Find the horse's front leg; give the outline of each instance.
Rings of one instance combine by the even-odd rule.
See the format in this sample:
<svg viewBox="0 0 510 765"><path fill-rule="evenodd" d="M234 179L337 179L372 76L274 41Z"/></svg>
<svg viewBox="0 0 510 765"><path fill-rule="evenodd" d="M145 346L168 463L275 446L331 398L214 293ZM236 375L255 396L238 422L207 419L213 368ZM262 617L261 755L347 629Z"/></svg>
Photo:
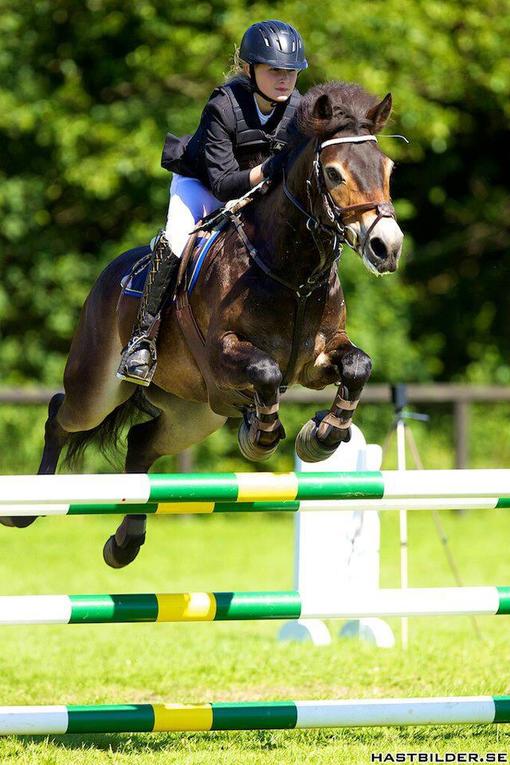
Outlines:
<svg viewBox="0 0 510 765"><path fill-rule="evenodd" d="M276 361L249 341L239 338L234 332L227 332L216 345L213 364L220 387L240 389L254 387L254 406L247 408L238 432L238 441L241 452L249 460L260 461L268 459L275 451L281 439L285 438L285 431L279 417L279 389L282 379L282 373Z"/></svg>
<svg viewBox="0 0 510 765"><path fill-rule="evenodd" d="M371 375L371 360L366 353L351 343L344 331L337 333L335 338L318 357L314 365L313 387L319 387L318 383L322 382L325 385L332 382L338 382L337 394L329 410L319 412L303 426L296 439L296 452L304 462L317 462L325 459L335 452L339 445L350 440L350 426L354 412L359 402L362 390Z"/></svg>

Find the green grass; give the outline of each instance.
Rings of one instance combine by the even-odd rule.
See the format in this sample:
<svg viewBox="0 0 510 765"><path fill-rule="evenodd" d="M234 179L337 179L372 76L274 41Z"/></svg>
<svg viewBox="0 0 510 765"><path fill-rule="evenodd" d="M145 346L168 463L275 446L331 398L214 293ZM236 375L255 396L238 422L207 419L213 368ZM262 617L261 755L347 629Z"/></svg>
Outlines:
<svg viewBox="0 0 510 765"><path fill-rule="evenodd" d="M47 704L147 702L194 702L227 700L353 698L358 697L497 694L510 693L510 676L507 669L510 623L506 617L478 618L484 641L477 640L470 619L462 618L410 619L410 649L380 650L352 641L336 641L328 648L276 642L280 622L3 627L0 667L0 704ZM137 562L123 571L112 571L102 563L101 547L116 525L116 517L43 518L24 532L0 527L0 577L2 594L257 589L291 588L292 584L292 519L275 515L254 517L150 518L148 540ZM286 765L290 763L369 763L371 752L467 752L509 751L510 731L503 726L440 726L429 728L391 728L195 734L139 734L5 738L0 740L0 764L35 765L194 763ZM485 511L466 514L441 513L464 584L510 584L510 562L506 553L510 530L510 513ZM412 586L454 585L429 513L410 513L410 578ZM383 586L398 585L398 533L396 513L383 514ZM390 623L399 632L398 619Z"/></svg>

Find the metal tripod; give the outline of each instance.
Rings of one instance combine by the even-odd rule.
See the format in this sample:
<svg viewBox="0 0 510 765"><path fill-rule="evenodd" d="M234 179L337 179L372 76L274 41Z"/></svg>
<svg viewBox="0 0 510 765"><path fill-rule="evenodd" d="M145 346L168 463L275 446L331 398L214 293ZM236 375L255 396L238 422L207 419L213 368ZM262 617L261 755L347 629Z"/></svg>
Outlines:
<svg viewBox="0 0 510 765"><path fill-rule="evenodd" d="M397 470L407 470L406 447L409 448L416 469L423 470L423 465L412 430L408 427L410 420L426 422L430 419L428 415L406 411L407 399L407 387L403 383L391 387L395 417L383 443L383 459L387 452L393 433L396 432L397 450ZM457 586L464 586L459 570L452 553L447 535L441 520L438 510L432 510L431 512L438 537L442 545L447 562ZM401 508L399 521L400 529L400 558L401 588L408 588L408 543L407 510ZM408 649L408 617L401 617L401 639L403 648ZM476 617L470 616L474 631L478 639L483 639Z"/></svg>

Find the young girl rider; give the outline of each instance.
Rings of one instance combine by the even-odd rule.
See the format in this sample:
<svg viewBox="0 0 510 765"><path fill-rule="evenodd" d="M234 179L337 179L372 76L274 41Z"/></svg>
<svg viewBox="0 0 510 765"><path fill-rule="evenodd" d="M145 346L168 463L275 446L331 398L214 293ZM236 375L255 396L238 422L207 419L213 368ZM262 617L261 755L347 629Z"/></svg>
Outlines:
<svg viewBox="0 0 510 765"><path fill-rule="evenodd" d="M180 139L168 133L163 151L162 166L173 172L166 229L159 234L154 244L150 273L147 278L132 336L123 352L117 377L140 385L150 385L156 366L156 343L160 314L165 297L176 278L182 253L190 232L199 220L228 201L240 197L263 180L278 172L280 162L277 154L289 141L288 127L301 97L295 87L299 72L307 67L302 39L294 27L281 21L269 20L253 24L247 29L242 39L239 53L242 69L240 74L214 90L203 111L198 129L193 136Z"/></svg>

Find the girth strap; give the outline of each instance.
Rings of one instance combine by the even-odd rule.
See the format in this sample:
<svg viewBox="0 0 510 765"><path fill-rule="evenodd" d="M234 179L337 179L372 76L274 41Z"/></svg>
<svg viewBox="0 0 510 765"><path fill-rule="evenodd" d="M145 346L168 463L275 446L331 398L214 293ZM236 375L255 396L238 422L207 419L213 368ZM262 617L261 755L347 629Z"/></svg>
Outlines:
<svg viewBox="0 0 510 765"><path fill-rule="evenodd" d="M281 384L281 388L286 388L294 373L298 355L301 332L303 326L306 307L308 299L311 293L304 295L298 295L294 318L293 336L291 346L291 352Z"/></svg>

